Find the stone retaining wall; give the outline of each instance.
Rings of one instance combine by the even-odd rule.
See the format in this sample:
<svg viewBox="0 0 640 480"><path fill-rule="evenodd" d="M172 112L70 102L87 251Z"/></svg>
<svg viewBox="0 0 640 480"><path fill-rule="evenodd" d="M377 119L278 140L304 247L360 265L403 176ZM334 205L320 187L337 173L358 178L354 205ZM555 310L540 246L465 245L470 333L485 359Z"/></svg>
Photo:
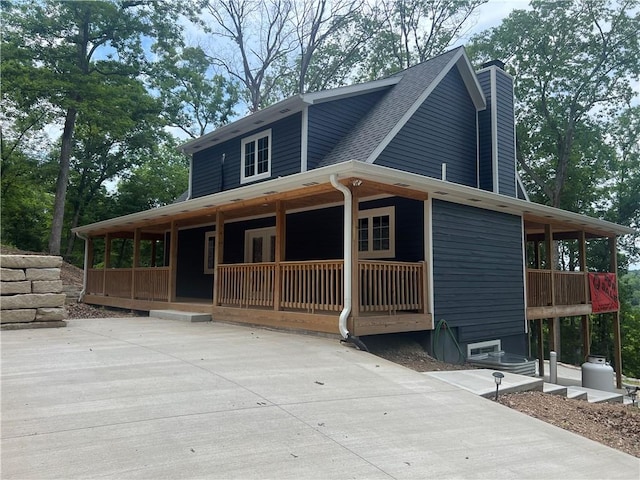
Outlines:
<svg viewBox="0 0 640 480"><path fill-rule="evenodd" d="M62 293L63 287L60 277L62 258L58 256L18 255L0 255L0 322L2 330L13 329L51 327L61 327L66 326L66 312L64 307L66 295Z"/></svg>

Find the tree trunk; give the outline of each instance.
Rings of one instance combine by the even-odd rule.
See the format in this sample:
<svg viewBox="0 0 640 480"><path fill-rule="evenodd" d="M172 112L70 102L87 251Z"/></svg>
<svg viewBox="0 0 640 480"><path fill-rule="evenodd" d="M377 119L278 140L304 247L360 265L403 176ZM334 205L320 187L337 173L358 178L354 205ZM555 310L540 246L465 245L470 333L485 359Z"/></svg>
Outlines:
<svg viewBox="0 0 640 480"><path fill-rule="evenodd" d="M64 128L62 138L62 144L59 162L60 166L56 184L56 191L51 232L48 249L50 254L55 255L59 255L61 250L61 241L64 218L65 203L68 183L73 134L77 115L77 110L74 108L69 108L66 115Z"/></svg>

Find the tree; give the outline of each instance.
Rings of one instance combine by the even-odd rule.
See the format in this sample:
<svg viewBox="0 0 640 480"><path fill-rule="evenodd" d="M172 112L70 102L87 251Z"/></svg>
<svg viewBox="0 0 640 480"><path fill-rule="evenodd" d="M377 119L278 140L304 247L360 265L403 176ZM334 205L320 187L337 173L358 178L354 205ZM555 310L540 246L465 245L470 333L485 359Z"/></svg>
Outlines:
<svg viewBox="0 0 640 480"><path fill-rule="evenodd" d="M163 106L163 114L167 125L177 128L192 138L200 137L212 129L227 123L234 114L234 108L238 102L238 89L236 84L220 74L214 72L210 63L202 49L195 47L187 47L178 52L166 52L154 66L154 72L150 83L158 90Z"/></svg>
<svg viewBox="0 0 640 480"><path fill-rule="evenodd" d="M470 50L479 60L502 59L515 75L518 123L520 127L517 133L517 159L522 171L540 188L549 204L556 207L564 207L564 199L570 179L584 158L579 137L589 139L590 133L601 128L602 119L613 114L630 101L635 94L631 84L640 74L640 51L638 40L640 17L637 0L582 0L571 2L550 2L533 0L529 11L515 10L497 27L473 39L474 45Z"/></svg>
<svg viewBox="0 0 640 480"><path fill-rule="evenodd" d="M105 0L98 2L92 1L58 2L54 1L3 3L5 32L3 38L3 65L9 61L19 75L8 79L9 84L25 77L30 77L28 96L62 122L62 134L58 158L59 165L49 247L49 253L59 254L74 132L79 112L101 110L118 92L104 87L103 80L116 75L134 77L140 73L145 63L144 39L157 38L162 42L170 43L179 39L179 30L175 18L182 7L173 2L154 2Z"/></svg>
<svg viewBox="0 0 640 480"><path fill-rule="evenodd" d="M364 0L340 0L333 2L329 0L306 0L299 2L294 2L293 13L296 41L296 47L298 51L297 68L297 84L294 93L304 93L309 90L319 90L327 87L327 83L333 81L337 72L342 66L351 64L352 60L369 36L360 34L346 35L345 33L351 29L365 5ZM315 64L321 64L322 68L313 68Z"/></svg>
<svg viewBox="0 0 640 480"><path fill-rule="evenodd" d="M242 85L249 111L254 112L273 101L273 94L282 75L286 73L281 67L295 47L290 19L292 10L292 2L288 0L213 0L206 3L206 8L213 18L216 29L210 29L216 37L232 41L231 50L225 53L218 42L207 54L214 64L223 67L231 78L236 79Z"/></svg>
<svg viewBox="0 0 640 480"><path fill-rule="evenodd" d="M147 161L141 164L120 180L115 197L115 214L123 215L158 207L172 203L188 188L189 174L189 164L188 157L179 152L177 144L172 138L156 147L153 155L148 156Z"/></svg>
<svg viewBox="0 0 640 480"><path fill-rule="evenodd" d="M71 169L68 193L68 211L70 215L70 227L65 256L70 256L73 250L75 237L70 230L79 225L84 211L91 208L92 201L104 186L105 181L114 181L133 167L146 161L146 157L152 155L163 124L160 114L161 108L160 102L150 96L139 81L125 77L115 76L105 79L109 84L107 89L120 91L117 96L113 96L112 101L98 111L87 111L79 114L71 159Z"/></svg>
<svg viewBox="0 0 640 480"><path fill-rule="evenodd" d="M459 0L451 1L429 0L379 0L375 4L373 17L364 25L374 33L368 45L368 54L364 66L364 79L374 79L391 74L426 60L444 51L463 36L479 6L487 2L487 0Z"/></svg>

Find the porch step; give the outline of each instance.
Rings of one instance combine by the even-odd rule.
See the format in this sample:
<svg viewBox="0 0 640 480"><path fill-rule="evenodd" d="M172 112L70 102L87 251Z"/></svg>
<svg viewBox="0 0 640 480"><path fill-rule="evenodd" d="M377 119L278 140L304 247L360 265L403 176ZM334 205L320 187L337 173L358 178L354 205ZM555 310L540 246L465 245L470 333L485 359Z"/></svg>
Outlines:
<svg viewBox="0 0 640 480"><path fill-rule="evenodd" d="M161 319L189 322L208 322L212 320L211 314L188 312L173 310L152 310L149 312L149 316Z"/></svg>
<svg viewBox="0 0 640 480"><path fill-rule="evenodd" d="M623 403L624 395L614 392L610 392L598 390L582 387L579 388L586 392L587 398L588 403Z"/></svg>
<svg viewBox="0 0 640 480"><path fill-rule="evenodd" d="M587 392L580 387L568 386L567 389L567 395L566 393L567 398L571 399L582 400L588 400L587 393Z"/></svg>
<svg viewBox="0 0 640 480"><path fill-rule="evenodd" d="M568 390L566 386L559 385L550 383L544 382L543 387L543 393L564 396L562 397L566 397Z"/></svg>

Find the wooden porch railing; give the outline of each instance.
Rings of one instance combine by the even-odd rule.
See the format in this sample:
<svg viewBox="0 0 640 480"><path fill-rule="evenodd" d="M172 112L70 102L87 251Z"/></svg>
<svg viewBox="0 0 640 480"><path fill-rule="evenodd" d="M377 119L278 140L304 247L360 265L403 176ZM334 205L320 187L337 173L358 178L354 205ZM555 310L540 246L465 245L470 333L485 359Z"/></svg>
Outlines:
<svg viewBox="0 0 640 480"><path fill-rule="evenodd" d="M560 271L553 271L554 276L553 280L555 295L555 305L576 305L590 303L590 299L585 288L586 276L586 272ZM552 272L549 270L528 269L527 274L527 303L529 307L537 307L548 306L552 304L552 291L551 287L552 283L551 278Z"/></svg>
<svg viewBox="0 0 640 480"><path fill-rule="evenodd" d="M225 305L241 307L257 306L264 307L274 307L273 298L275 274L275 263L258 263L256 264L242 264L218 265L218 276L217 280L218 300L221 305Z"/></svg>
<svg viewBox="0 0 640 480"><path fill-rule="evenodd" d="M360 295L360 312L384 312L409 311L413 310L424 311L424 292L425 288L424 273L424 263L389 262L359 261Z"/></svg>
<svg viewBox="0 0 640 480"><path fill-rule="evenodd" d="M104 294L108 296L127 298L131 298L132 276L132 268L109 268L105 270L104 290Z"/></svg>
<svg viewBox="0 0 640 480"><path fill-rule="evenodd" d="M257 307L307 311L311 313L340 311L344 306L343 260L321 261L218 265L216 285L218 292L217 298L220 305L244 308ZM360 313L376 312L425 311L426 271L424 262L415 263L376 261L360 261L358 274L360 283ZM87 294L158 301L169 301L169 267L149 267L151 268L89 269L87 279ZM280 304L275 306L276 272L280 278Z"/></svg>
<svg viewBox="0 0 640 480"><path fill-rule="evenodd" d="M125 298L131 298L132 292L132 268L111 268L109 269L88 269L86 293L92 295L102 295ZM168 301L169 268L165 267L135 268L134 298L138 299L164 301Z"/></svg>
<svg viewBox="0 0 640 480"><path fill-rule="evenodd" d="M134 274L134 298L143 300L164 301L168 301L169 277L169 267L147 267L145 268L136 268Z"/></svg>
<svg viewBox="0 0 640 480"><path fill-rule="evenodd" d="M339 311L343 306L343 291L342 278L343 262L338 260L329 261L297 262L285 262L280 264L281 272L281 306L285 308L306 310L312 313L319 311Z"/></svg>
<svg viewBox="0 0 640 480"><path fill-rule="evenodd" d="M87 279L86 292L87 294L102 295L104 294L104 269L99 269L92 268L87 270Z"/></svg>

